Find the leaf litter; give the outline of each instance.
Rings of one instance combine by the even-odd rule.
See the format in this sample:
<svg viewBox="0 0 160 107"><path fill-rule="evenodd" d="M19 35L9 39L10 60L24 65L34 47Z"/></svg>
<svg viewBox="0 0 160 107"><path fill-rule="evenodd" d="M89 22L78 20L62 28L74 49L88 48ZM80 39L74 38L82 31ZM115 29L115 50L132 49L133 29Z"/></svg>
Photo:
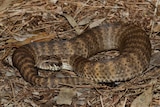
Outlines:
<svg viewBox="0 0 160 107"><path fill-rule="evenodd" d="M0 0L0 57L1 61L0 66L1 70L0 85L0 89L1 107L14 107L12 106L20 107L78 107L76 106L85 107L114 107L136 107L140 106L143 107L155 107L160 106L160 71L159 67L160 63L159 61L160 47L160 37L159 24L160 22L159 17L160 4L159 0L107 0L83 0L79 1L73 0L12 0ZM147 33L150 37L152 45L152 59L150 68L143 74L129 81L122 82L118 82L113 84L101 85L89 86L91 85L67 86L67 87L62 85L52 89L48 89L34 86L24 81L24 80L16 69L9 63L11 63L10 59L8 62L7 58L11 56L15 48L29 43L34 42L48 41L52 39L57 40L65 39L69 39L76 36L87 29L109 22L109 23L116 22L128 22L136 24L140 26L145 29ZM109 57L113 57L113 52L105 52L94 56L96 60L100 60L104 58L104 54L107 58ZM49 75L54 72L46 72L40 71L40 74L45 76ZM74 74L69 72L64 70L63 75L72 75Z"/></svg>

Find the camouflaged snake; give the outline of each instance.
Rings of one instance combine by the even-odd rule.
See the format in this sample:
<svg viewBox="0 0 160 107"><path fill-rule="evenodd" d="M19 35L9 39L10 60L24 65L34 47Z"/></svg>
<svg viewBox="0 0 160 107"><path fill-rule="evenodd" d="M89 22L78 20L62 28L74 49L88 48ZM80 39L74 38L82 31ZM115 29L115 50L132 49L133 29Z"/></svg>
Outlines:
<svg viewBox="0 0 160 107"><path fill-rule="evenodd" d="M132 78L142 73L149 65L151 54L151 46L149 38L146 34L146 32L139 27L131 24L123 24L115 23L111 24L107 24L96 27L86 31L80 35L73 38L69 40L65 40L55 41L54 40L47 42L36 42L25 45L20 47L14 51L12 59L13 60L13 64L20 72L24 79L32 84L48 87L52 87L58 83L76 83L80 78L56 79L53 77L42 77L38 75L38 71L35 66L41 56L55 56L55 65L57 60L61 60L62 64L68 64L77 75L81 78L86 78L92 80L96 82L105 82L124 81ZM112 49L119 49L120 55L110 60L96 61L92 61L88 60L89 57L94 55L99 52L105 51Z"/></svg>

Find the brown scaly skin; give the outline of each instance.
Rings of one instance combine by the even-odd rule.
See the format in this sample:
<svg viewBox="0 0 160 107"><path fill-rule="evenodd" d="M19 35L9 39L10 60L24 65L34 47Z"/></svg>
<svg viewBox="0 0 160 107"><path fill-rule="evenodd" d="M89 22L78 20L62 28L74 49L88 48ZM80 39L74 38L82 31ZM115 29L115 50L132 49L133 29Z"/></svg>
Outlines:
<svg viewBox="0 0 160 107"><path fill-rule="evenodd" d="M76 37L66 41L55 41L36 43L32 43L21 47L16 50L13 54L13 64L20 72L24 79L32 84L34 84L46 87L54 87L55 84L64 83L68 83L75 84L81 81L86 83L87 79L92 80L96 82L105 82L124 81L132 78L142 73L148 66L150 61L151 53L151 46L149 38L144 31L140 28L136 26L127 24L121 24L115 23L113 24L108 24L97 27L86 31L80 35ZM76 72L79 77L75 78L57 78L51 77L45 78L38 75L38 72L35 66L39 56L54 56L54 55L59 57L62 63L65 62L72 66L73 70ZM101 51L109 50L112 49L117 49L120 51L120 55L108 61L91 61L87 58Z"/></svg>

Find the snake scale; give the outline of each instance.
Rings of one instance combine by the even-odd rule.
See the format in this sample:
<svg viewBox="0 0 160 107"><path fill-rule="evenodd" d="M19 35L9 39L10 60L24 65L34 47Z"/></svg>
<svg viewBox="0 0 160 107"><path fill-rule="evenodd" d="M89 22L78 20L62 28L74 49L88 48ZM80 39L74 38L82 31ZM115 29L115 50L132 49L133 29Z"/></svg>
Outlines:
<svg viewBox="0 0 160 107"><path fill-rule="evenodd" d="M80 81L79 77L83 79L88 79L97 82L107 82L124 81L132 78L142 73L149 65L151 54L151 46L149 38L146 34L146 32L139 27L132 24L125 24L113 23L111 24L107 24L103 25L87 30L80 35L75 37L68 40L64 40L56 41L52 40L48 42L34 42L20 47L14 51L12 58L13 64L20 72L24 79L32 84L48 87L52 87L58 83L75 83ZM43 77L39 75L37 69L36 64L41 56L56 56L54 65L59 64L60 61L63 64L68 64L72 69L78 76L78 78L69 78L68 79L64 78L57 79L53 77ZM109 60L93 61L89 60L88 58L94 55L99 52L106 51L113 49L118 49L120 54L116 57Z"/></svg>

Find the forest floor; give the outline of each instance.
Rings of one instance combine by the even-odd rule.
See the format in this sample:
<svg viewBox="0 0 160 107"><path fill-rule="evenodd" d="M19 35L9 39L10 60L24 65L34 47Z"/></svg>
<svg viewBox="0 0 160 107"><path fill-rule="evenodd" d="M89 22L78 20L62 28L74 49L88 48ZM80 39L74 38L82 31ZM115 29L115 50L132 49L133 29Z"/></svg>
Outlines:
<svg viewBox="0 0 160 107"><path fill-rule="evenodd" d="M1 104L0 107L131 107L160 107L160 0L0 0L0 72L0 100ZM113 84L107 85L92 86L88 85L71 86L63 85L51 89L34 86L25 81L24 80L16 68L12 66L12 62L11 57L13 52L16 48L29 43L33 42L48 41L52 39L58 40L63 39L68 39L76 36L85 30L106 23L112 23L114 22L134 23L134 24L142 27L147 33L150 37L151 42L152 46L152 56L150 66L146 71L146 72L128 81L121 82L117 82ZM48 72L40 72L44 75L48 75ZM69 74L68 71L64 71L63 74ZM112 53L108 53L109 56Z"/></svg>

